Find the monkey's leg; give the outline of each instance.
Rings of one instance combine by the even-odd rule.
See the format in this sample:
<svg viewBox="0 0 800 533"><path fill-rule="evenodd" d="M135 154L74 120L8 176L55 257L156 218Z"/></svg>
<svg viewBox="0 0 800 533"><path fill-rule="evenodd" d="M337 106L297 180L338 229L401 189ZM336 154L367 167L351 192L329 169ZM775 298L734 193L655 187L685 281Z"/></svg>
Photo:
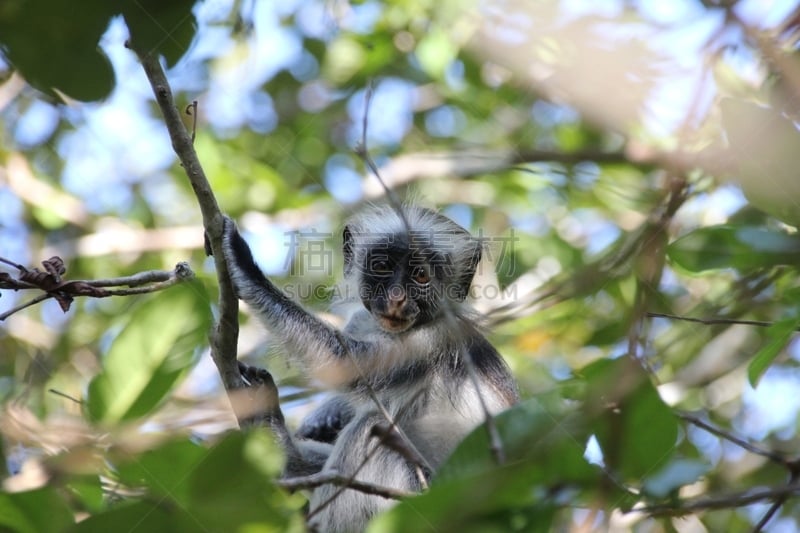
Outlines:
<svg viewBox="0 0 800 533"><path fill-rule="evenodd" d="M361 412L342 430L325 465L325 471L334 471L344 476L353 476L356 480L378 486L414 492L421 490L420 483L416 476L414 465L392 448L382 445L379 439L372 436L374 426L385 422L383 415L375 412ZM310 500L311 526L326 532L350 532L363 530L368 520L378 513L397 503L393 500L336 485L328 484L315 489Z"/></svg>

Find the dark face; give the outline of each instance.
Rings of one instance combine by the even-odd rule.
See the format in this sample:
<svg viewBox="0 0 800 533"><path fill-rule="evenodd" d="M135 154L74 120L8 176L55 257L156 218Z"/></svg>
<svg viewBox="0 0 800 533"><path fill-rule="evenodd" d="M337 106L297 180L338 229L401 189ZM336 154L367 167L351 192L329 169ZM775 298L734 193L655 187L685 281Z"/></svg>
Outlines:
<svg viewBox="0 0 800 533"><path fill-rule="evenodd" d="M398 233L381 233L362 230L355 234L348 225L343 230L344 271L346 276L355 276L359 281L359 295L365 308L373 315L381 328L389 333L400 333L438 319L447 303L464 302L481 256L480 241L471 238L467 231L440 215L434 226L428 231L414 230ZM461 264L454 264L454 256L462 257Z"/></svg>
<svg viewBox="0 0 800 533"><path fill-rule="evenodd" d="M438 289L442 284L441 274L434 264L400 244L399 246L376 247L365 254L361 275L360 296L365 308L371 312L382 329L391 333L399 333L431 321L437 316L441 296Z"/></svg>

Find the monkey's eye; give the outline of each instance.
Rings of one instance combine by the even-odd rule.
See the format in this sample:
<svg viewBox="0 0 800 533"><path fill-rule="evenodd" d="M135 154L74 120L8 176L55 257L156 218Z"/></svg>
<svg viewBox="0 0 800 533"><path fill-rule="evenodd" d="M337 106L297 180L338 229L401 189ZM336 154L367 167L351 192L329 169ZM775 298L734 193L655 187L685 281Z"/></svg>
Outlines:
<svg viewBox="0 0 800 533"><path fill-rule="evenodd" d="M373 259L370 263L371 268L370 269L372 273L383 276L391 274L392 272L391 266L389 264L388 260L384 259Z"/></svg>
<svg viewBox="0 0 800 533"><path fill-rule="evenodd" d="M428 272L422 267L415 267L412 271L412 278L417 284L424 285L430 282L430 276Z"/></svg>

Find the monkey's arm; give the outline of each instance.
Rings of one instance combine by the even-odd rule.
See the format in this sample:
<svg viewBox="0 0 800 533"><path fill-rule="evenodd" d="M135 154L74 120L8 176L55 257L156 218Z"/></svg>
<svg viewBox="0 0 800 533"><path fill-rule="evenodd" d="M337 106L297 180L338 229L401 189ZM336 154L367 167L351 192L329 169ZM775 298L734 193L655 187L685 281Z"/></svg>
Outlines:
<svg viewBox="0 0 800 533"><path fill-rule="evenodd" d="M239 298L248 303L270 330L279 335L285 341L289 348L287 352L305 357L311 368L318 368L332 363L331 371L338 372L343 370L349 374L348 369L336 367L347 363L348 355L357 357L369 353L370 348L365 343L340 334L334 329L306 311L290 299L270 281L265 277L253 259L250 248L239 233L234 222L226 216L224 224L223 250L227 266Z"/></svg>

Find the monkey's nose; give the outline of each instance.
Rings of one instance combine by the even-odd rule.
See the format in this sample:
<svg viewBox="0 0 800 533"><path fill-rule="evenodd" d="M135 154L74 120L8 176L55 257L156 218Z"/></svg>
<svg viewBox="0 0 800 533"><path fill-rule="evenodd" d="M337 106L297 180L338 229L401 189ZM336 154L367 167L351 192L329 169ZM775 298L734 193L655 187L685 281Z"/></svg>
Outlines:
<svg viewBox="0 0 800 533"><path fill-rule="evenodd" d="M389 289L388 294L387 310L391 313L396 312L400 310L404 307L406 300L406 294L402 287L394 286Z"/></svg>

